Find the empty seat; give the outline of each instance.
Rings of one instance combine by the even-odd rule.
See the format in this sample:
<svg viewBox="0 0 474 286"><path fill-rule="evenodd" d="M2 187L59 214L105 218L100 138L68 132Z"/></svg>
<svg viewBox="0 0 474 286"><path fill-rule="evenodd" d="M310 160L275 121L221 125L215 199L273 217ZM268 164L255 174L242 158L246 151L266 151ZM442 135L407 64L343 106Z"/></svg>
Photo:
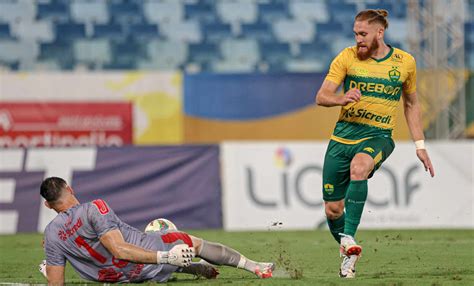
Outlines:
<svg viewBox="0 0 474 286"><path fill-rule="evenodd" d="M470 46L471 48L473 43L474 45L474 20L473 18L473 22L467 23L464 24L464 29L465 41L467 44L471 44Z"/></svg>
<svg viewBox="0 0 474 286"><path fill-rule="evenodd" d="M252 23L256 21L258 14L257 9L257 5L253 1L249 1L241 0L240 1L236 0L237 1L217 1L216 6L217 13L222 22L227 23Z"/></svg>
<svg viewBox="0 0 474 286"><path fill-rule="evenodd" d="M335 55L335 54L332 53L331 48L327 43L321 42L312 42L314 43L301 44L300 49L300 57L306 59L317 60L325 64L330 63Z"/></svg>
<svg viewBox="0 0 474 286"><path fill-rule="evenodd" d="M313 41L315 37L315 25L308 21L298 20L278 20L273 26L273 30L278 40L284 42L305 43Z"/></svg>
<svg viewBox="0 0 474 286"><path fill-rule="evenodd" d="M179 1L156 1L149 0L143 4L143 11L145 19L150 23L169 23L182 21L184 14L184 9L182 3Z"/></svg>
<svg viewBox="0 0 474 286"><path fill-rule="evenodd" d="M163 23L160 27L160 33L164 35L168 40L177 41L182 41L192 43L197 43L202 41L202 35L199 24L194 21L186 21L188 22Z"/></svg>
<svg viewBox="0 0 474 286"><path fill-rule="evenodd" d="M145 42L149 42L150 39L157 38L159 35L159 30L157 25L155 24L138 24L134 25L129 26L129 32L130 36L137 40Z"/></svg>
<svg viewBox="0 0 474 286"><path fill-rule="evenodd" d="M391 41L386 43L395 48L397 48L402 49L406 51L408 51L407 46L406 44L403 44L400 42Z"/></svg>
<svg viewBox="0 0 474 286"><path fill-rule="evenodd" d="M73 51L72 50L71 43L62 41L56 41L56 42L41 44L40 49L40 53L38 59L42 61L53 61L57 62L61 69L71 69L73 65L74 61Z"/></svg>
<svg viewBox="0 0 474 286"><path fill-rule="evenodd" d="M465 10L465 21L468 22L474 22L474 6L472 2L468 5L467 6Z"/></svg>
<svg viewBox="0 0 474 286"><path fill-rule="evenodd" d="M104 38L117 41L122 39L125 38L125 35L121 25L115 24L99 24L94 26L94 30L93 37L96 38Z"/></svg>
<svg viewBox="0 0 474 286"><path fill-rule="evenodd" d="M352 24L353 20L356 15L358 10L356 6L356 4L346 3L328 2L328 10L331 14L331 18L335 21L339 22L350 27L351 31L352 29Z"/></svg>
<svg viewBox="0 0 474 286"><path fill-rule="evenodd" d="M25 61L32 61L36 59L39 53L39 49L37 43L31 41L27 42L22 42L10 40L2 40L0 43L0 62L7 63L7 64Z"/></svg>
<svg viewBox="0 0 474 286"><path fill-rule="evenodd" d="M51 20L55 22L67 22L69 19L69 8L66 4L62 3L55 2L52 2L48 3L38 3L37 7L37 11L38 19L43 20Z"/></svg>
<svg viewBox="0 0 474 286"><path fill-rule="evenodd" d="M301 68L302 70L306 68L311 69L314 71L324 71L328 69L332 61L336 55L328 44L315 42L315 43L302 44L300 47L300 54L296 60L292 64L294 68L292 71L298 71L295 69ZM307 66L297 62L299 60L303 62L307 61L308 65Z"/></svg>
<svg viewBox="0 0 474 286"><path fill-rule="evenodd" d="M188 57L188 47L186 43L175 41L168 41L152 40L147 46L147 53L149 58L153 65L159 68L174 69L185 63ZM141 66L145 66L142 63Z"/></svg>
<svg viewBox="0 0 474 286"><path fill-rule="evenodd" d="M201 44L190 44L189 47L189 60L192 62L202 64L208 63L214 60L218 60L220 57L220 53L217 44L209 43L203 43Z"/></svg>
<svg viewBox="0 0 474 286"><path fill-rule="evenodd" d="M0 39L7 39L12 37L12 35L10 33L10 28L8 24L0 24Z"/></svg>
<svg viewBox="0 0 474 286"><path fill-rule="evenodd" d="M272 66L276 65L281 66L281 64L287 60L292 57L290 49L290 45L286 43L279 43L275 42L273 43L267 43L269 44L261 43L260 45L260 49L262 52L262 56L264 60Z"/></svg>
<svg viewBox="0 0 474 286"><path fill-rule="evenodd" d="M19 63L15 62L16 63L9 63L11 64L3 63L1 60L0 63L0 71L14 71L18 70Z"/></svg>
<svg viewBox="0 0 474 286"><path fill-rule="evenodd" d="M344 33L343 25L341 23L337 22L329 22L327 23L320 23L316 24L317 35L317 39L321 41L329 42L335 37L352 37L352 32L349 36Z"/></svg>
<svg viewBox="0 0 474 286"><path fill-rule="evenodd" d="M187 20L191 20L198 21L202 24L210 23L214 23L217 22L217 16L214 7L216 6L209 4L201 3L197 2L196 4L186 4L184 7L185 15L185 19Z"/></svg>
<svg viewBox="0 0 474 286"><path fill-rule="evenodd" d="M18 38L22 40L30 41L45 42L52 42L55 38L53 31L52 23L48 21L38 21L34 22L22 21L15 25L15 29L11 32Z"/></svg>
<svg viewBox="0 0 474 286"><path fill-rule="evenodd" d="M333 55L336 55L340 53L343 49L356 45L355 41L354 39L344 38L340 38L336 37L331 43L331 51Z"/></svg>
<svg viewBox="0 0 474 286"><path fill-rule="evenodd" d="M0 1L0 23L12 23L22 21L31 21L35 18L37 10L34 2L30 0L19 0L15 1Z"/></svg>
<svg viewBox="0 0 474 286"><path fill-rule="evenodd" d="M259 4L258 8L259 14L259 18L260 20L268 23L272 23L276 21L284 19L288 19L290 15L289 14L288 8L286 3L261 3L263 4Z"/></svg>
<svg viewBox="0 0 474 286"><path fill-rule="evenodd" d="M114 23L119 23L124 25L128 25L134 23L138 23L142 22L143 17L141 9L137 3L127 2L120 2L116 3L109 3L109 12L111 16Z"/></svg>
<svg viewBox="0 0 474 286"><path fill-rule="evenodd" d="M275 38L271 25L265 22L256 22L258 23L246 24L242 25L242 36L246 38L256 39L260 42L274 42Z"/></svg>
<svg viewBox="0 0 474 286"><path fill-rule="evenodd" d="M209 24L203 25L203 29L202 29L205 34L205 38L206 42L214 43L218 43L224 40L224 39L231 38L232 36L231 27L229 24L215 23L211 23L213 24Z"/></svg>
<svg viewBox="0 0 474 286"><path fill-rule="evenodd" d="M252 63L254 64L259 61L260 57L260 53L258 44L256 40L246 39L227 39L221 43L220 47L221 53L224 59L228 61L238 61L244 63Z"/></svg>
<svg viewBox="0 0 474 286"><path fill-rule="evenodd" d="M317 0L300 0L296 1L294 0L289 2L289 9L293 17L297 19L304 20L314 21L320 23L327 23L330 19L330 15L324 2Z"/></svg>
<svg viewBox="0 0 474 286"><path fill-rule="evenodd" d="M76 40L73 45L74 57L76 61L82 63L98 65L99 66L111 62L111 49L109 41L105 39L97 39L87 40L84 39L80 40Z"/></svg>
<svg viewBox="0 0 474 286"><path fill-rule="evenodd" d="M128 40L120 43L116 43L112 45L113 62L104 68L111 69L126 69L127 67L130 69L136 68L136 66L139 60L144 60L146 56L146 47L137 42L132 40Z"/></svg>
<svg viewBox="0 0 474 286"><path fill-rule="evenodd" d="M407 40L408 30L408 24L406 20L404 19L393 19L389 21L389 27L385 33L387 37L390 40L387 42L393 41L400 42L404 42Z"/></svg>
<svg viewBox="0 0 474 286"><path fill-rule="evenodd" d="M95 0L76 0L70 4L70 9L71 16L77 23L92 23L103 24L109 22L109 16L107 6L105 1Z"/></svg>
<svg viewBox="0 0 474 286"><path fill-rule="evenodd" d="M470 70L474 70L474 53L472 52L471 52L468 57L467 66Z"/></svg>
<svg viewBox="0 0 474 286"><path fill-rule="evenodd" d="M70 41L76 39L84 38L85 36L85 25L83 24L77 24L68 23L64 24L59 24L55 25L56 31L55 30L56 40L59 41Z"/></svg>

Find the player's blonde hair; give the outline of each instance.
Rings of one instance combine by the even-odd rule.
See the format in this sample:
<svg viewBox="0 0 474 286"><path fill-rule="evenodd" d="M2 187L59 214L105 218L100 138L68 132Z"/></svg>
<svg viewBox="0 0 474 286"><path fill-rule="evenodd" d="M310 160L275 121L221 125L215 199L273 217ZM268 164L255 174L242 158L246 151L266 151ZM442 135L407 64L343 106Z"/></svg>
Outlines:
<svg viewBox="0 0 474 286"><path fill-rule="evenodd" d="M367 9L369 10L364 10L358 13L355 18L355 21L366 21L370 24L374 22L381 24L384 28L385 29L387 29L389 24L387 19L388 15L388 11L383 9L376 9L378 10L371 9Z"/></svg>

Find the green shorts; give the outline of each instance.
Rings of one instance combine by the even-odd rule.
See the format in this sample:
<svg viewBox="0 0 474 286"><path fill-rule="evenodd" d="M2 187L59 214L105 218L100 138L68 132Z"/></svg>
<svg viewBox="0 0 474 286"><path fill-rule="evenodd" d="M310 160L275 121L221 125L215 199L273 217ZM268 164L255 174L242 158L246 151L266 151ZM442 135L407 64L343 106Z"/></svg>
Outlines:
<svg viewBox="0 0 474 286"><path fill-rule="evenodd" d="M345 144L331 140L328 146L325 157L323 171L323 189L322 187L324 201L338 201L344 199L350 180L350 165L353 158L357 153L365 153L371 156L375 162L375 166L369 176L370 179L375 172L394 150L395 145L393 140L388 137L375 137L353 145Z"/></svg>

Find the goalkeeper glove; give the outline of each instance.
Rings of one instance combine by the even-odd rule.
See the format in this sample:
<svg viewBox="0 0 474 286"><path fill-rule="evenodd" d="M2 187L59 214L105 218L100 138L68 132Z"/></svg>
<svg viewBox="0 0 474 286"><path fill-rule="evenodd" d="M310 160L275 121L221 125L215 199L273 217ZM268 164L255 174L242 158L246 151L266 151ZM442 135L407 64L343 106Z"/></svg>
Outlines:
<svg viewBox="0 0 474 286"><path fill-rule="evenodd" d="M157 262L161 264L165 263L166 264L170 264L181 267L186 267L190 265L192 260L195 256L195 249L184 244L174 246L170 251L157 251Z"/></svg>

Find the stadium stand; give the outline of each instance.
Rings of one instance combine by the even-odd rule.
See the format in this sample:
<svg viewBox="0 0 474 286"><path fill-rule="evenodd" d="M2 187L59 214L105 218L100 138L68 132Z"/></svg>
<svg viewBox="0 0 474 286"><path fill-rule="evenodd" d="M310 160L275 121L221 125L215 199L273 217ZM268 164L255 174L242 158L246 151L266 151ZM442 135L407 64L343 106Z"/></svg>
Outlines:
<svg viewBox="0 0 474 286"><path fill-rule="evenodd" d="M333 57L345 46L353 44L352 25L354 11L367 8L384 8L390 11L390 26L387 32L387 38L392 45L407 49L407 1L369 0L364 1L350 0L236 0L222 1L200 0L112 0L108 1L92 0L0 0L0 68L5 70L28 70L38 68L72 70L78 67L94 69L131 69L135 68L192 70L208 72L278 72L293 71L316 72L324 71ZM474 20L471 15L474 5L470 4L465 22L466 62L470 69L474 69ZM246 53L239 47L238 54L230 58L225 47L229 43L237 43L251 47ZM171 47L175 47L178 54L173 56ZM164 52L162 60L156 53ZM190 64L198 69L188 69Z"/></svg>
<svg viewBox="0 0 474 286"><path fill-rule="evenodd" d="M142 5L143 12L145 19L148 23L153 23L157 24L173 22L179 22L183 20L184 16L184 7L180 1L162 1L164 2L156 1L147 1Z"/></svg>

